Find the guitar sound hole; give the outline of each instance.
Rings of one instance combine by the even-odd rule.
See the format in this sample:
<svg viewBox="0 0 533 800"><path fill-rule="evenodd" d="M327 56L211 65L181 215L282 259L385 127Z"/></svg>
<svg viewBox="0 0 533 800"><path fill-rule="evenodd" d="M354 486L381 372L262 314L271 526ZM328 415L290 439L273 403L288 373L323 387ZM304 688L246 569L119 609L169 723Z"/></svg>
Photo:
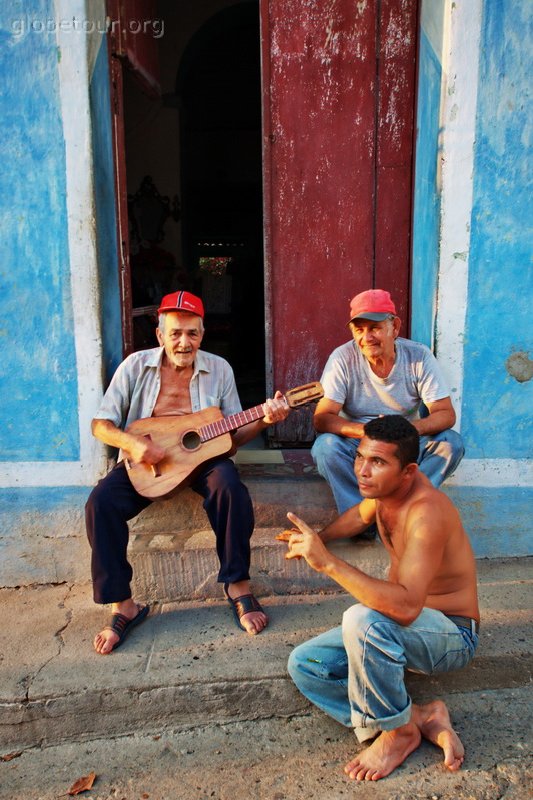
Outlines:
<svg viewBox="0 0 533 800"><path fill-rule="evenodd" d="M182 439L182 443L185 449L191 451L198 449L201 443L200 435L195 431L189 431L185 433Z"/></svg>

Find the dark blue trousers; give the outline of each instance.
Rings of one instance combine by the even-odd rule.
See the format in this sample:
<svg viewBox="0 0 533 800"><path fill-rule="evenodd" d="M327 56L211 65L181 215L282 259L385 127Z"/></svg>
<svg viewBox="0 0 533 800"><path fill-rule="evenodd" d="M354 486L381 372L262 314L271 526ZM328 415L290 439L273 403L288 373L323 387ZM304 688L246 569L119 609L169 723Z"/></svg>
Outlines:
<svg viewBox="0 0 533 800"><path fill-rule="evenodd" d="M138 493L131 484L124 463L120 462L113 470L98 483L89 496L85 509L87 535L92 549L91 567L94 602L104 604L123 601L131 597L132 568L127 559L127 549L129 534L127 522L153 502ZM249 578L250 552L250 540L254 526L253 508L248 491L241 481L236 467L230 459L225 458L208 463L190 487L204 498L203 505L216 538L216 547L220 565L218 581L232 583Z"/></svg>

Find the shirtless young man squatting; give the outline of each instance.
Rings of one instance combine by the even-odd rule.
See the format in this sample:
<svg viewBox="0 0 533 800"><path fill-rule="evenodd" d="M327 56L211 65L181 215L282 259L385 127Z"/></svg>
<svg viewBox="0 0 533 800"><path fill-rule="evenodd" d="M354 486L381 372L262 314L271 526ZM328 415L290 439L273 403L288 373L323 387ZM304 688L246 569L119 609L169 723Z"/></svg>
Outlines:
<svg viewBox="0 0 533 800"><path fill-rule="evenodd" d="M290 511L287 516L295 528L276 537L288 543L287 559L304 557L311 568L332 578L359 602L344 613L342 625L296 647L289 659L289 673L302 693L340 723L353 728L360 743L372 742L344 767L347 775L354 780L378 780L388 775L419 746L422 736L443 749L445 766L452 771L459 769L464 759L464 748L452 725L446 705L439 699L422 706L412 703L404 684L404 667L427 675L464 667L472 659L478 642L479 614L474 554L456 508L447 496L433 486L417 467L418 432L405 418L393 414L368 422L357 451L354 468L363 500L318 533ZM356 536L375 520L390 561L387 579L374 578L331 553L325 545L330 541Z"/></svg>

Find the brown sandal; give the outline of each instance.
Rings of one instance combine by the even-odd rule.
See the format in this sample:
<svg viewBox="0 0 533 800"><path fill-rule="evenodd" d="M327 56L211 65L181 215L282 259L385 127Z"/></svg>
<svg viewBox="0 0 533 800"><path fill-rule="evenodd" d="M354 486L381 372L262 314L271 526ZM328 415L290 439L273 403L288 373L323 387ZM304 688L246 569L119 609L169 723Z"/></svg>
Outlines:
<svg viewBox="0 0 533 800"><path fill-rule="evenodd" d="M228 583L225 583L223 588L224 590L224 594L232 609L235 621L238 626L241 630L246 631L246 628L241 624L240 620L243 615L255 611L265 613L255 596L251 593L242 595L236 598L230 598L228 591Z"/></svg>
<svg viewBox="0 0 533 800"><path fill-rule="evenodd" d="M110 630L117 634L119 638L110 652L112 652L120 646L132 628L143 621L149 613L149 606L147 605L142 607L138 605L138 614L132 619L130 619L124 615L119 613L113 614L110 624L103 629L105 630Z"/></svg>

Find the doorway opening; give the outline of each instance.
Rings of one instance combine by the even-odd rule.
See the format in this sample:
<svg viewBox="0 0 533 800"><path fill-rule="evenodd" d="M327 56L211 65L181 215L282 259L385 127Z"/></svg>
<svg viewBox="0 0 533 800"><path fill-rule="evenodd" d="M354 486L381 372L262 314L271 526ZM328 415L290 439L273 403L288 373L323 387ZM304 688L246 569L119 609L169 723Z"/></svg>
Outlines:
<svg viewBox="0 0 533 800"><path fill-rule="evenodd" d="M165 28L158 42L162 96L155 99L143 92L133 74L124 69L124 134L127 183L134 350L155 346L154 313L163 294L184 288L201 296L206 309L204 349L225 357L233 367L243 408L255 405L265 398L265 354L260 43L258 0L234 4L229 0L198 4L162 0L157 7Z"/></svg>

